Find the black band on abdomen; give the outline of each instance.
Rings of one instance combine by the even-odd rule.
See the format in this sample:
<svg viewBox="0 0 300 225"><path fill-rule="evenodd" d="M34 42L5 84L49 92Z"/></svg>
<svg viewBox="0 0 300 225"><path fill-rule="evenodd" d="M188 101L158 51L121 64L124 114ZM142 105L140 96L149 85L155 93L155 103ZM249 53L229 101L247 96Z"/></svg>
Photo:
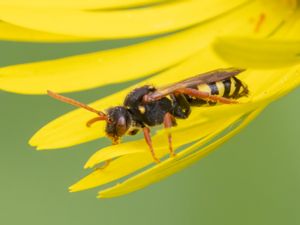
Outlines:
<svg viewBox="0 0 300 225"><path fill-rule="evenodd" d="M211 82L213 83L208 83L209 89L210 87L211 93L209 94L214 95L218 95L219 93L218 87L217 86L215 82Z"/></svg>
<svg viewBox="0 0 300 225"><path fill-rule="evenodd" d="M235 80L235 88L234 92L232 96L234 98L238 98L240 89L242 86L242 82L238 79L235 77L232 78Z"/></svg>
<svg viewBox="0 0 300 225"><path fill-rule="evenodd" d="M224 92L223 97L228 98L230 93L231 87L231 80L229 79L227 79L223 81L224 87Z"/></svg>

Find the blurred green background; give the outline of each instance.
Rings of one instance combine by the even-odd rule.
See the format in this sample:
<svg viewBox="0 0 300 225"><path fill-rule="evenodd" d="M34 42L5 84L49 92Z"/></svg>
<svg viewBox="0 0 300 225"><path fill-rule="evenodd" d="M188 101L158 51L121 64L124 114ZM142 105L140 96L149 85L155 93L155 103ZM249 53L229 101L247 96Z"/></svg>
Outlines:
<svg viewBox="0 0 300 225"><path fill-rule="evenodd" d="M300 224L300 160L299 142L300 124L300 88L271 105L254 121L244 130L213 153L189 168L169 178L138 192L119 198L99 200L95 198L98 188L83 192L69 194L66 188L88 173L81 168L89 156L102 146L108 145L109 141L103 139L62 150L37 152L26 143L31 135L47 122L72 109L72 107L58 103L46 96L29 96L0 92L1 132L1 143L0 170L1 175L0 202L0 224L7 225L25 224L38 225L68 224L77 225L103 225L145 225L170 224L174 225L191 224L220 225L292 225ZM35 44L0 42L0 66L36 61L120 46L129 42L103 42L72 44ZM68 95L85 102L90 102L130 85L130 83L113 85Z"/></svg>

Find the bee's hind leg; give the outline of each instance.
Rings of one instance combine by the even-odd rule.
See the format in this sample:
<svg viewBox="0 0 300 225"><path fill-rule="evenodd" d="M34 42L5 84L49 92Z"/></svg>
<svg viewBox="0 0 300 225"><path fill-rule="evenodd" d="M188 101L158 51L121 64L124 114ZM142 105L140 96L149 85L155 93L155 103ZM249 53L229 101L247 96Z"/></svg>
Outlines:
<svg viewBox="0 0 300 225"><path fill-rule="evenodd" d="M171 113L166 113L164 117L164 126L167 130L168 134L168 138L169 146L170 156L174 157L176 155L173 149L172 142L172 137L171 133L169 129L172 127L173 123L175 123L175 119L172 115Z"/></svg>
<svg viewBox="0 0 300 225"><path fill-rule="evenodd" d="M177 95L178 94L184 94L195 97L196 98L204 99L205 100L209 100L215 102L219 102L225 104L234 104L238 103L238 101L223 97L218 96L216 95L212 95L208 92L205 92L190 88L184 88L176 90Z"/></svg>

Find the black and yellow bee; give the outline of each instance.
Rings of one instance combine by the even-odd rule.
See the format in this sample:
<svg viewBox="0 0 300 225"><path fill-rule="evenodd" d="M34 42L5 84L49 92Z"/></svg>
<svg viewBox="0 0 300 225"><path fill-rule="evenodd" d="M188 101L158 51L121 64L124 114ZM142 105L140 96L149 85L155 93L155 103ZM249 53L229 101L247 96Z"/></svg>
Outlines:
<svg viewBox="0 0 300 225"><path fill-rule="evenodd" d="M64 102L86 109L97 114L97 117L92 119L86 123L89 128L95 121L106 121L106 127L105 131L108 137L112 139L113 144L117 144L122 136L126 134L131 135L135 135L138 131L142 130L144 134L144 138L148 145L153 158L157 163L159 160L156 156L152 145L149 127L163 124L166 129L176 125L176 118L181 119L187 119L191 112L191 107L210 106L215 105L217 102L225 104L239 103L235 100L248 95L248 86L235 76L244 71L243 69L231 68L226 69L219 69L195 76L190 78L168 86L160 88L156 88L150 85L146 85L135 89L127 95L122 106L112 107L106 110L106 113L97 110L77 101L60 95L50 91L47 93L52 97ZM168 133L170 155L175 156L172 146L171 133Z"/></svg>

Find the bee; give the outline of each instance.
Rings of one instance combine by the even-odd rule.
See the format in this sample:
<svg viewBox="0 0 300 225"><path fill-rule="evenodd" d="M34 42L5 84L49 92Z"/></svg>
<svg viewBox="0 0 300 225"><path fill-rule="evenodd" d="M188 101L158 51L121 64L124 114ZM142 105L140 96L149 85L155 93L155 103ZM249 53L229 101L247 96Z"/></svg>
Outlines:
<svg viewBox="0 0 300 225"><path fill-rule="evenodd" d="M141 131L143 132L145 140L149 148L151 154L155 162L160 162L160 159L156 157L152 143L150 133L150 127L162 125L167 129L176 126L176 119L185 119L189 117L192 107L212 106L218 103L225 104L236 104L239 98L248 95L249 91L247 85L240 80L236 76L245 70L244 69L232 68L214 70L206 73L200 74L173 84L159 88L149 85L139 87L131 91L126 97L122 105L109 108L104 112L100 111L80 102L58 94L48 90L48 95L56 99L74 106L83 108L98 115L85 123L89 127L94 123L98 121L106 121L106 126L105 131L107 136L111 139L113 144L118 144L122 135L134 135ZM172 146L172 137L170 132L168 132L168 139L170 155L175 157L175 153ZM106 166L108 165L109 161L107 161Z"/></svg>

